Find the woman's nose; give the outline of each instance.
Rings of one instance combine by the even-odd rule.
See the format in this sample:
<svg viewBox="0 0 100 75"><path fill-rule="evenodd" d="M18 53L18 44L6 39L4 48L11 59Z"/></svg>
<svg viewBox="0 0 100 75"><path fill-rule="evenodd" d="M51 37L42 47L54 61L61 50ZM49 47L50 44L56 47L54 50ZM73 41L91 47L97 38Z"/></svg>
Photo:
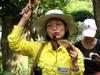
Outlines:
<svg viewBox="0 0 100 75"><path fill-rule="evenodd" d="M52 29L57 29L57 25L55 24L54 23Z"/></svg>

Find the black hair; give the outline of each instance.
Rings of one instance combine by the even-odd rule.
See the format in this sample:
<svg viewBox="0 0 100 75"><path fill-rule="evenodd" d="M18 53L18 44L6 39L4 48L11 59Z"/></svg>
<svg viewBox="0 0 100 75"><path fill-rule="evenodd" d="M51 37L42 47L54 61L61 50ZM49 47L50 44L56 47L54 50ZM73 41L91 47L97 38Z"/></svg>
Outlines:
<svg viewBox="0 0 100 75"><path fill-rule="evenodd" d="M48 19L45 24L45 29L46 31L48 21L50 21L52 19L58 19L62 21L64 25L66 31L67 26L66 28L66 24L62 19L54 17L49 19ZM65 30L65 33L63 37L61 38L68 39L69 33L68 29L66 32ZM47 34L45 38L46 41L50 41L51 39L48 34Z"/></svg>

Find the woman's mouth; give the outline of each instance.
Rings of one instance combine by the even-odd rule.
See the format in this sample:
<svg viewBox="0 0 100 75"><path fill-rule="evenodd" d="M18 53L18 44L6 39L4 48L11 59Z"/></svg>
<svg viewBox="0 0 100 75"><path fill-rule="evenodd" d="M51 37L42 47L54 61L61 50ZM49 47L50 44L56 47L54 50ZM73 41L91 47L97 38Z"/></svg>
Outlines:
<svg viewBox="0 0 100 75"><path fill-rule="evenodd" d="M58 32L54 32L53 35L53 36L57 36L59 33Z"/></svg>

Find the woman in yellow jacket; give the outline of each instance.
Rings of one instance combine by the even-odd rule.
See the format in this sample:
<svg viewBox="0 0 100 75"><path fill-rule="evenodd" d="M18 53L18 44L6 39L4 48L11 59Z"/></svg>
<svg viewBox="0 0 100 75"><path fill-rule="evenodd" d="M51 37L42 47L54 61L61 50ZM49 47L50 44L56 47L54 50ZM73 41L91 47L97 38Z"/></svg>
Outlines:
<svg viewBox="0 0 100 75"><path fill-rule="evenodd" d="M35 20L33 25L37 28L35 29L39 31L37 32L41 34L46 37L46 41L38 61L37 66L41 68L42 70L42 74L40 75L83 75L84 69L84 65L83 56L79 49L77 48L73 45L67 40L68 36L73 30L72 28L74 28L73 26L74 23L72 17L69 15L65 15L61 10L55 9L54 10L50 10L46 12L46 14L40 17L36 20ZM43 43L38 41L30 42L22 38L21 37L24 30L25 26L29 19L31 15L32 11L31 7L31 3L29 2L22 11L22 17L18 24L19 25L14 26L13 30L12 30L11 34L9 34L8 38L9 46L10 46L12 50L16 51L16 52L24 55L31 56L35 59L36 56L39 50L39 49Z"/></svg>

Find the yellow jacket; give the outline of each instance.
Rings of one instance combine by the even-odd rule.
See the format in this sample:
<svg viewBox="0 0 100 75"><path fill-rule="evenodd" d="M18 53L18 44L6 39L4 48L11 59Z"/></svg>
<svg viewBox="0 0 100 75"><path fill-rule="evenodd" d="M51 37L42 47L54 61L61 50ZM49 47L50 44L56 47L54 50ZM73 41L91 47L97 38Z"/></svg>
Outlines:
<svg viewBox="0 0 100 75"><path fill-rule="evenodd" d="M52 50L52 47L51 42L46 42L41 54L41 55L38 62L38 66L42 68L42 71L43 75L76 75L75 72L70 71L70 69L72 66L72 62L71 57L70 57L68 52L65 47L61 46L56 50L57 51ZM41 46L42 43L37 41L35 42L31 42L24 40L26 39L21 38L23 30L23 28L16 26L14 26L14 28L12 32L8 37L9 45L10 46L12 50L16 51L18 53L25 55L30 56L34 58L36 57L38 51ZM79 70L80 74L77 75L79 75L83 75L84 69L84 61L83 56L79 49L76 48L76 49L78 52L78 58L77 63L79 67ZM69 72L63 73L59 71L60 68L64 68L62 69L66 68Z"/></svg>

